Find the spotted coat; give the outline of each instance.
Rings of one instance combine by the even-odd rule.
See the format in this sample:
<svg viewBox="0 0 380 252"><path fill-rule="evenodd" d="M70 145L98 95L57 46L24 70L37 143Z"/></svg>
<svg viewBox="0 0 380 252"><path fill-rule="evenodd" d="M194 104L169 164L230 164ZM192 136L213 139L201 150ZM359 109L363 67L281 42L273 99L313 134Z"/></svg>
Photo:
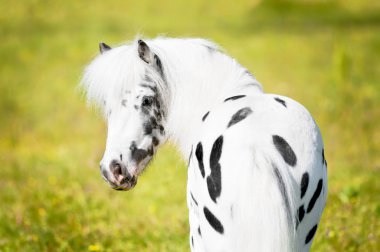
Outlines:
<svg viewBox="0 0 380 252"><path fill-rule="evenodd" d="M317 230L320 217L326 202L327 191L326 164L322 140L318 129L310 114L298 103L286 97L270 94L251 96L238 94L222 100L217 107L205 112L202 120L202 128L197 141L192 144L195 151L190 154L188 168L188 203L190 218L190 244L193 251L239 251L245 251L251 242L259 242L257 238L261 235L252 229L253 225L263 225L275 216L257 216L247 213L247 206L252 205L252 212L284 213L290 230L294 229L295 246L292 251L309 251L312 241ZM261 251L269 251L264 242ZM262 232L267 232L266 227L262 226ZM238 240L243 244L237 245Z"/></svg>

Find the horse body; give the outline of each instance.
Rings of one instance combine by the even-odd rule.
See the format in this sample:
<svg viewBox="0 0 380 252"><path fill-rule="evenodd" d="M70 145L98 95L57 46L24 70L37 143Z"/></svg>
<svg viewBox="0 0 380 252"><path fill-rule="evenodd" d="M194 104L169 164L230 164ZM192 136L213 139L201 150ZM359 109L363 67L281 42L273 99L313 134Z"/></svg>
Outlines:
<svg viewBox="0 0 380 252"><path fill-rule="evenodd" d="M83 82L89 99L98 103L105 113L108 123L107 147L101 163L102 175L113 188L127 190L135 186L137 177L147 165L159 146L167 140L176 143L184 158L189 160L187 192L190 228L190 245L193 251L308 251L310 247L326 201L327 189L326 163L321 135L317 126L307 110L296 102L286 97L264 93L259 83L247 70L208 41L197 39L154 39L146 43L140 40L132 44L112 49L103 45L100 50L106 50L87 68Z"/></svg>
<svg viewBox="0 0 380 252"><path fill-rule="evenodd" d="M204 119L197 141L194 142L193 151L189 159L188 180L188 205L190 213L191 245L194 251L309 251L312 239L311 234L319 221L326 199L327 185L322 183L322 190L314 206L309 205L317 189L319 179L326 181L325 163L323 157L323 144L318 128L309 114L300 104L286 97L260 93L249 96L243 96L243 89L236 99L227 99L209 111ZM216 166L212 158L219 150L220 156ZM210 221L205 214L205 208L214 216ZM200 155L198 146L202 146L202 155ZM310 178L306 186L305 175ZM248 112L242 113L246 107ZM303 188L300 184L304 180Z"/></svg>

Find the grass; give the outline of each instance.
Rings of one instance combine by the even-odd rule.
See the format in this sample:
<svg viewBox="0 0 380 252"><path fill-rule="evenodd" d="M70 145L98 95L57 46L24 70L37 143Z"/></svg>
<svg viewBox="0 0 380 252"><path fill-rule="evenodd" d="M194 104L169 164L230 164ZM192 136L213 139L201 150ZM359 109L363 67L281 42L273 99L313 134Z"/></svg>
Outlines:
<svg viewBox="0 0 380 252"><path fill-rule="evenodd" d="M0 35L3 43L0 49L0 201L0 251L188 251L188 226L185 200L186 168L171 145L162 148L152 165L139 181L139 185L132 192L122 193L109 189L101 179L98 170L98 162L103 152L106 130L101 118L93 111L88 111L77 87L84 66L97 52L98 41L104 41L112 45L134 38L137 33L152 36L160 35L205 37L214 40L255 74L267 92L287 95L301 102L311 111L323 134L327 161L329 165L329 192L328 203L312 247L312 251L380 251L380 155L380 4L372 1L275 0L265 1L159 1L79 1L69 0L64 2L31 0L17 1L0 0Z"/></svg>

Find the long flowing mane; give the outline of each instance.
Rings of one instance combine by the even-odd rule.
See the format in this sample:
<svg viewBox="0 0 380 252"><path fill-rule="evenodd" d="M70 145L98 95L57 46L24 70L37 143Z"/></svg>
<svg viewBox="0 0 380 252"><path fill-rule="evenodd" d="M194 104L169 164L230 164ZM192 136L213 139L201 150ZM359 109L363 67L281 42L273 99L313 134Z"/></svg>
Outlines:
<svg viewBox="0 0 380 252"><path fill-rule="evenodd" d="M168 101L171 95L177 99L182 99L181 94L192 94L188 91L197 81L198 92L193 94L196 98L204 94L231 93L231 90L245 84L251 85L258 90L262 90L261 86L246 69L240 66L235 60L224 54L218 46L210 41L203 39L185 39L157 38L153 40L145 40L149 45L160 58L164 67L165 84L153 73L147 73L137 53L137 40L126 43L111 50L97 56L85 70L81 85L85 93L89 104L94 104L102 110L105 116L107 116L107 111L111 109L120 95L128 90L133 90L133 84L138 77L147 74L159 84L158 88ZM176 109L168 104L164 104L171 109ZM223 82L227 84L223 86Z"/></svg>

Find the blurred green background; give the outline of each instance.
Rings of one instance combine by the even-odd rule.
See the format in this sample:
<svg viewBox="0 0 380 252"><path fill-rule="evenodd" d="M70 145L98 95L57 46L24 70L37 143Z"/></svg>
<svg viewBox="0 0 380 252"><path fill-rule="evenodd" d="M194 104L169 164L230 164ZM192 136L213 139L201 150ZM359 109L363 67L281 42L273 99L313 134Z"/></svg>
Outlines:
<svg viewBox="0 0 380 252"><path fill-rule="evenodd" d="M115 45L134 38L139 32L148 38L163 35L177 37L202 37L212 39L251 71L263 85L266 92L282 94L296 99L308 108L319 125L324 138L329 177L329 194L327 206L312 247L312 251L380 251L380 1L358 0L297 0L173 1L163 0L155 1L107 0L79 1L75 0L57 1L27 0L20 1L0 0L0 232L0 251L188 251L188 215L185 200L186 166L172 146L167 145L159 152L153 164L140 179L137 187L129 193L114 192L100 179L98 163L103 153L106 134L105 124L95 111L87 109L83 98L77 87L84 67L98 52L98 42L103 41Z"/></svg>

